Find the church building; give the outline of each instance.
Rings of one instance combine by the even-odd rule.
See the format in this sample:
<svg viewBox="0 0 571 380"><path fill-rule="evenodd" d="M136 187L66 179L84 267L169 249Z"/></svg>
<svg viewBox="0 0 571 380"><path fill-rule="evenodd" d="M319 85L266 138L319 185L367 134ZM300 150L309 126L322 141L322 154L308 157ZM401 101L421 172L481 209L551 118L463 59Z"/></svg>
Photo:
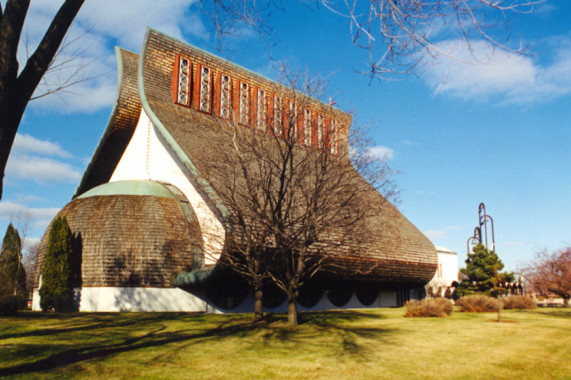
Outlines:
<svg viewBox="0 0 571 380"><path fill-rule="evenodd" d="M261 134L279 133L275 128L287 114L284 110L300 108L299 145L307 149L322 149L333 155L348 158L348 134L351 123L350 115L320 101L298 94L306 101L297 104L292 89L155 30L148 29L140 55L117 48L118 72L117 98L108 124L72 200L57 215L66 217L71 229L79 241L80 257L78 267L77 304L79 311L157 311L252 312L254 303L252 291L239 275L223 264L229 227L224 218L228 206L214 189L222 174L210 171L208 164L222 159L221 151L231 143L220 125L233 119L241 128L257 130ZM300 310L319 310L337 308L391 307L402 305L407 299L420 295L437 270L437 252L432 243L390 203L390 212L367 220L370 236L367 243L337 252L334 259L336 270L323 269L299 296ZM270 286L264 292L264 306L267 311L281 311L287 308L286 296ZM38 311L42 269L50 226L41 243L36 272L33 308ZM384 202L384 197L371 186L361 201L371 205Z"/></svg>

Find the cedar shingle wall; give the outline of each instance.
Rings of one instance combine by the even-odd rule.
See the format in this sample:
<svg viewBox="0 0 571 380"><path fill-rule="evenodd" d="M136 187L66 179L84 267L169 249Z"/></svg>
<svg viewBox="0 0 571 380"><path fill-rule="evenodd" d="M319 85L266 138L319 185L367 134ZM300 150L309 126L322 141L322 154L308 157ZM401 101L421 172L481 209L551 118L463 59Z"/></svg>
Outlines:
<svg viewBox="0 0 571 380"><path fill-rule="evenodd" d="M145 61L143 66L144 90L152 110L205 178L212 183L218 180L207 169L206 162L217 159L217 152L224 148L229 142L225 141L220 119L196 111L193 98L190 109L175 105L172 98L172 77L176 54L183 55L191 59L195 64L200 63L229 74L235 79L247 81L250 85L262 87L269 92L282 91L283 96L287 96L287 89L222 60L156 33L152 33L145 49ZM385 205L383 214L367 219L369 235L366 241L348 241L341 247L335 247L334 258L328 265L329 270L351 278L367 278L382 282L404 282L415 283L428 282L434 275L437 265L437 253L432 243L411 223L391 205ZM350 122L350 116L315 101L314 106L328 116L336 117L339 122ZM374 204L387 203L377 191L371 187L367 195L362 195L364 204ZM347 150L346 138L340 136L339 147L340 151Z"/></svg>
<svg viewBox="0 0 571 380"><path fill-rule="evenodd" d="M142 107L138 93L137 81L138 61L138 55L121 49L122 66L117 69L122 71L122 81L118 98L115 105L114 111L93 160L85 174L77 191L77 196L101 184L108 182L133 135L136 126L139 119Z"/></svg>
<svg viewBox="0 0 571 380"><path fill-rule="evenodd" d="M65 206L58 215L67 217L72 232L81 236L82 256L82 265L81 274L82 286L88 287L93 286L110 287L114 286L129 287L141 286L170 287L172 276L181 272L193 269L193 253L201 254L201 241L200 230L197 223L189 224L181 209L177 200L163 197L128 195L115 195L111 196L99 196L77 199ZM36 272L36 288L42 267L50 229L48 228L41 243Z"/></svg>

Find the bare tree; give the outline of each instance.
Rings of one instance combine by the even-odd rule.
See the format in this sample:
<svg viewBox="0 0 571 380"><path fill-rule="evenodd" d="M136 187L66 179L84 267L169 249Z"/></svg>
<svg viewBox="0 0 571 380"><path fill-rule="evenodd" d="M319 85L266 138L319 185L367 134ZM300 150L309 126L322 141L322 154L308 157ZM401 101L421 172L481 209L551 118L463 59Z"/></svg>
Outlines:
<svg viewBox="0 0 571 380"><path fill-rule="evenodd" d="M26 292L28 297L30 298L33 291L35 273L38 256L40 246L40 242L38 241L25 249L23 256L22 262L26 275Z"/></svg>
<svg viewBox="0 0 571 380"><path fill-rule="evenodd" d="M550 252L546 250L538 253L534 261L526 268L522 272L525 279L529 282L532 291L538 292L539 294L547 296L551 293L556 294L562 297L566 306L569 307L569 302L571 298L571 247L567 247L554 252Z"/></svg>
<svg viewBox="0 0 571 380"><path fill-rule="evenodd" d="M270 279L288 297L288 324L297 326L297 301L301 287L319 271L324 268L335 269L335 255L347 254L369 236L364 219L382 212L384 203L367 204L360 195L372 191L371 187L352 166L346 141L337 145L332 137L336 134L334 122L328 128L317 124L326 122L318 117L303 115L311 98L293 90L275 102L272 110L261 109L255 125L249 128L244 126L239 117L223 125L229 146L220 149L223 159L211 163L208 170L218 179L212 185L228 210L229 231L226 237L227 252L222 261L247 278L256 291L256 317L262 317L261 289L265 280ZM289 77L292 88L305 87L299 83L308 83L298 76ZM379 186L390 180L382 170L376 177Z"/></svg>
<svg viewBox="0 0 571 380"><path fill-rule="evenodd" d="M511 16L520 13L532 13L536 5L546 0L437 0L433 1L417 0L299 0L300 3L317 10L325 9L349 24L352 43L367 52L369 60L366 70L358 70L372 78L389 79L402 74L417 73L437 58L464 59L457 55L458 47L448 48L441 43L452 40L462 42L472 55L471 61L480 62L485 61L486 57L477 57L473 52L472 41L479 40L485 42L492 50L497 49L517 54L527 53L528 47L520 42L515 48L508 45L511 29ZM261 34L270 45L279 38L267 21L275 11L287 7L284 3L275 0L255 1L233 0L216 0L211 2L202 0L204 9L214 23L220 47L224 36L235 33L240 26L247 25Z"/></svg>
<svg viewBox="0 0 571 380"><path fill-rule="evenodd" d="M24 22L31 0L7 0L5 9L0 8L0 200L2 195L4 173L9 154L21 120L28 103L41 80L51 64L69 28L77 13L83 4L85 0L65 0L55 16L34 53L29 57L23 69L20 72L17 54Z"/></svg>
<svg viewBox="0 0 571 380"><path fill-rule="evenodd" d="M304 4L329 11L350 24L350 37L355 45L369 51L369 68L364 72L375 78L386 78L396 74L416 72L430 59L442 56L454 57L453 53L443 48L439 43L450 35L442 36L441 29L451 30L468 45L468 49L472 51L470 42L474 39L482 39L492 47L517 53L525 52L525 47L511 49L506 43L510 28L505 29L505 38L496 38L494 33L509 25L508 14L516 12L526 13L545 0L438 0L429 2L422 0L372 0L368 1L346 0L298 0ZM28 103L53 61L72 22L85 0L65 0L49 26L40 44L20 72L17 54L23 25L31 0L7 0L5 10L0 6L0 200L2 195L4 173L9 154L21 120ZM224 36L235 33L245 25L255 30L270 44L277 39L269 21L271 13L286 6L282 1L272 0L259 1L249 0L201 0L203 12L210 17L220 48ZM77 71L67 78L63 78L55 88L48 88L48 94L68 87L75 82ZM60 70L61 66L53 65L54 70Z"/></svg>

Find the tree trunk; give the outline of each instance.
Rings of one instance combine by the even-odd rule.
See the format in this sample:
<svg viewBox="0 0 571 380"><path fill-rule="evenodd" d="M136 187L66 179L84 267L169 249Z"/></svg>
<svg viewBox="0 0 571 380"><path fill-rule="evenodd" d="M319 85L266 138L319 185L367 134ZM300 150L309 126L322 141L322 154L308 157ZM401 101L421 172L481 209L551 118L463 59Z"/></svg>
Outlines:
<svg viewBox="0 0 571 380"><path fill-rule="evenodd" d="M289 297L288 295L288 325L291 327L296 328L298 325L298 321L297 304L296 299L293 297Z"/></svg>
<svg viewBox="0 0 571 380"><path fill-rule="evenodd" d="M255 305L254 310L254 320L257 321L263 319L263 294L262 285L260 284L256 284L254 290Z"/></svg>
<svg viewBox="0 0 571 380"><path fill-rule="evenodd" d="M22 70L18 76L19 64L17 58L17 51L23 25L28 9L30 0L7 0L4 15L0 5L0 162L0 199L2 198L3 182L6 165L17 130L27 105L35 90L54 58L72 22L85 0L66 0L61 6L51 23L37 48L27 61Z"/></svg>
<svg viewBox="0 0 571 380"><path fill-rule="evenodd" d="M0 199L2 198L3 190L3 182L6 166L9 156L16 134L20 122L23 115L24 108L18 106L15 102L8 99L3 100L4 104L0 104Z"/></svg>
<svg viewBox="0 0 571 380"><path fill-rule="evenodd" d="M500 322L501 322L501 316L502 304L500 296L498 296L497 299L498 304L497 305L497 310L498 316L497 321Z"/></svg>

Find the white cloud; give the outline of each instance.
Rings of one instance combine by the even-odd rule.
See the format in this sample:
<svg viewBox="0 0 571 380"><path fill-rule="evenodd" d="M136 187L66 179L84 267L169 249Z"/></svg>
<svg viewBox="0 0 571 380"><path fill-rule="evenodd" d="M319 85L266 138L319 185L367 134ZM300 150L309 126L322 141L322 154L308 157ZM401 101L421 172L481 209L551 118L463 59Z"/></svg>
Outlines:
<svg viewBox="0 0 571 380"><path fill-rule="evenodd" d="M41 98L31 103L32 106L51 110L55 109L67 113L96 111L112 105L115 99L116 83L115 55L112 46L117 45L136 52L140 51L147 26L154 28L182 40L184 33L200 39L205 39L210 34L198 15L197 0L174 0L166 1L144 0L100 0L85 2L67 36L68 47L56 58L56 63L75 58L61 70L48 72L45 78L51 88L65 82L71 75L78 84L54 95ZM44 0L40 2L32 2L27 17L18 59L23 62L39 42L48 25L61 4L61 0ZM48 87L44 85L38 88L35 96L44 93ZM76 73L77 66L81 68L80 72Z"/></svg>
<svg viewBox="0 0 571 380"><path fill-rule="evenodd" d="M25 252L29 252L31 248L32 248L37 245L41 242L41 238L35 237L26 237L24 241L23 242L23 246L24 254L25 256Z"/></svg>
<svg viewBox="0 0 571 380"><path fill-rule="evenodd" d="M370 148L368 154L378 159L384 160L385 159L392 159L394 156L394 151L391 149L387 147L383 146L374 146Z"/></svg>
<svg viewBox="0 0 571 380"><path fill-rule="evenodd" d="M542 63L528 56L519 56L496 50L492 51L489 45L481 41L476 41L471 44L472 51L464 44L458 41L449 41L441 43L438 47L457 58L451 60L443 56L431 70L426 73L425 79L437 94L442 94L464 99L477 100L489 100L491 96L500 96L503 100L498 101L503 104L527 104L538 101L545 101L567 94L571 92L571 44L569 40L560 38L553 52L553 59L549 64ZM466 63L474 60L475 57L481 63Z"/></svg>
<svg viewBox="0 0 571 380"><path fill-rule="evenodd" d="M11 154L19 155L26 154L38 154L55 156L63 158L70 158L71 154L63 149L61 147L58 143L54 143L49 141L44 141L37 139L32 136L18 133L15 138L11 152Z"/></svg>
<svg viewBox="0 0 571 380"><path fill-rule="evenodd" d="M69 164L52 159L38 156L16 155L11 155L8 161L5 174L13 179L31 179L39 183L52 182L73 182L78 181L82 175Z"/></svg>
<svg viewBox="0 0 571 380"><path fill-rule="evenodd" d="M12 151L7 163L6 170L7 180L24 180L31 179L38 183L57 182L77 182L81 177L81 173L70 164L57 159L61 159L68 160L73 159L73 155L65 150L56 142L52 142L38 139L32 136L23 134L17 134L14 143Z"/></svg>
<svg viewBox="0 0 571 380"><path fill-rule="evenodd" d="M431 230L423 231L424 235L428 237L429 239L433 241L446 239L450 237L450 233L454 231L459 231L463 230L463 228L459 226L451 225L447 226L442 229L438 230Z"/></svg>
<svg viewBox="0 0 571 380"><path fill-rule="evenodd" d="M61 209L55 207L43 208L39 208L29 207L23 204L3 200L0 204L0 221L4 221L7 223L13 223L15 227L19 230L21 237L26 237L25 245L30 246L40 240L37 236L41 236L49 224Z"/></svg>
<svg viewBox="0 0 571 380"><path fill-rule="evenodd" d="M447 238L447 234L445 231L439 230L429 230L423 232L425 236L429 238L431 241L436 240L444 239Z"/></svg>
<svg viewBox="0 0 571 380"><path fill-rule="evenodd" d="M9 221L16 220L32 220L36 221L41 220L45 221L46 220L51 221L60 210L59 208L33 208L20 204L8 201L2 201L0 204L0 220L5 220Z"/></svg>

